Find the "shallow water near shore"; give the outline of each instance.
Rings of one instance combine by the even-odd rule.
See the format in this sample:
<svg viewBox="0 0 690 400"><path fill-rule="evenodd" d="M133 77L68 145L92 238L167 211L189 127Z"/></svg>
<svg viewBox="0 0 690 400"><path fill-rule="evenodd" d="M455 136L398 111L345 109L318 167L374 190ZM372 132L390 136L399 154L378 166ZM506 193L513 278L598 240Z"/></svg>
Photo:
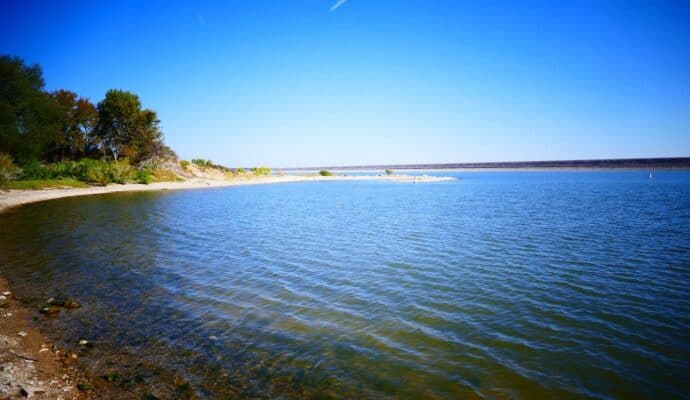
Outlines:
<svg viewBox="0 0 690 400"><path fill-rule="evenodd" d="M158 193L128 193L62 199L19 207L0 214L0 272L29 305L37 306L51 296L68 296L82 302L82 308L35 321L50 337L78 350L77 340L87 338L95 347L83 350L79 360L98 374L117 369L135 377L131 385L155 385L168 379L175 388L184 379L200 398L252 397L431 398L683 398L690 396L690 210L690 172L656 172L650 181L644 171L606 172L504 172L444 173L461 180L420 184L385 182L311 182Z"/></svg>

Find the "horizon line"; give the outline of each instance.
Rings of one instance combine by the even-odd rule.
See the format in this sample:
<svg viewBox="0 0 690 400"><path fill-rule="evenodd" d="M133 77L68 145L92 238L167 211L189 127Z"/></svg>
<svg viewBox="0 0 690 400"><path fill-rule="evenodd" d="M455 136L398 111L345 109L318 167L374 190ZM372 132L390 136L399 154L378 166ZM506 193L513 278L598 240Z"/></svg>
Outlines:
<svg viewBox="0 0 690 400"><path fill-rule="evenodd" d="M357 169L361 170L393 168L400 169L451 169L474 168L561 168L565 167L582 168L639 168L660 167L690 169L690 156L680 156L676 157L647 157L625 158L579 159L555 160L505 161L479 162L426 163L392 164L343 165L303 167L287 167L273 168L280 171L293 170L332 169L336 170Z"/></svg>

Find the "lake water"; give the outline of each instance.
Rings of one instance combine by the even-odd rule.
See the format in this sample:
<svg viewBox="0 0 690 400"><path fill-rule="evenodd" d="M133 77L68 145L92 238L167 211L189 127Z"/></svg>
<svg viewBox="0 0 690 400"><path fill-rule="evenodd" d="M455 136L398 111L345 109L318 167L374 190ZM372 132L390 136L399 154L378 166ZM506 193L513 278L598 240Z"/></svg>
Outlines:
<svg viewBox="0 0 690 400"><path fill-rule="evenodd" d="M20 207L0 215L0 271L29 305L38 307L45 298L68 295L84 306L54 318L39 317L36 322L52 339L81 353L80 362L99 373L118 371L124 378L113 384L113 390L152 390L161 396L215 398L241 397L442 398L686 398L690 397L690 211L690 172L657 172L650 181L646 172L438 172L462 179L450 182L422 184L379 182L312 182L170 192L118 194L64 199ZM82 351L75 342L84 337L95 345Z"/></svg>

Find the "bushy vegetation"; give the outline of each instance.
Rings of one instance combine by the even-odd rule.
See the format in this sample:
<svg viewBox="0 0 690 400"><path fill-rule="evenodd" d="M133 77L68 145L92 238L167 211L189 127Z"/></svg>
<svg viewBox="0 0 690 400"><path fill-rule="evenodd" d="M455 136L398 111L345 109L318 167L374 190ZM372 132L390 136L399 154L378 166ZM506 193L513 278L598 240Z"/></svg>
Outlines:
<svg viewBox="0 0 690 400"><path fill-rule="evenodd" d="M246 173L245 169L241 167L239 167L235 169L235 173L239 174L243 174Z"/></svg>
<svg viewBox="0 0 690 400"><path fill-rule="evenodd" d="M271 169L267 167L263 166L259 166L261 167L253 167L251 168L251 172L255 175L259 176L262 175L270 175L271 173Z"/></svg>
<svg viewBox="0 0 690 400"><path fill-rule="evenodd" d="M197 166L201 168L212 167L213 165L212 161L211 160L199 159L192 159L191 162Z"/></svg>
<svg viewBox="0 0 690 400"><path fill-rule="evenodd" d="M21 174L21 169L14 164L11 157L8 154L0 153L0 188L4 188L8 186L7 185Z"/></svg>
<svg viewBox="0 0 690 400"><path fill-rule="evenodd" d="M393 170L391 169L387 169L389 168L385 169L385 173L388 175L392 175L393 174Z"/></svg>
<svg viewBox="0 0 690 400"><path fill-rule="evenodd" d="M191 159L192 163L202 169L211 168L220 170L224 172L231 172L233 171L229 168L225 166L218 164L214 164L211 160L199 159Z"/></svg>
<svg viewBox="0 0 690 400"><path fill-rule="evenodd" d="M177 163L177 156L164 142L156 112L143 106L138 96L132 92L116 89L108 90L101 101L94 103L72 91L62 89L50 92L46 90L41 67L37 65L27 65L21 58L0 54L0 187L7 187L11 183L16 183L15 187L46 187L48 181L55 180L57 185L68 185L74 182L102 185L113 183L173 181L182 179L170 169L180 172L176 165L171 166L169 162ZM200 169L212 168L222 171L227 178L246 171L242 168L234 170L205 159L194 159L190 161ZM256 167L251 170L256 175L268 175L272 171L266 167ZM183 160L178 163L185 172L191 169L191 162Z"/></svg>
<svg viewBox="0 0 690 400"><path fill-rule="evenodd" d="M124 90L109 90L97 105L69 90L45 91L41 67L37 65L28 66L19 58L2 55L0 59L0 185L7 186L10 181L18 181L13 187L25 186L30 187L45 186L45 181L54 180L61 185L71 180L100 185L133 182L148 183L152 181L151 161L176 159L174 152L164 144L156 112L143 107L137 95Z"/></svg>
<svg viewBox="0 0 690 400"><path fill-rule="evenodd" d="M171 149L164 144L156 112L143 107L137 95L127 91L113 89L106 92L104 99L95 105L88 100L71 91L62 89L51 92L45 91L42 70L38 65L28 66L20 58L2 55L0 59L0 152L8 153L19 164L37 160L51 162L87 158L111 160L126 158L136 163L155 157L176 157Z"/></svg>
<svg viewBox="0 0 690 400"><path fill-rule="evenodd" d="M43 180L51 180L72 179L90 184L103 185L111 183L151 183L151 172L147 169L138 169L131 166L127 160L113 161L105 161L90 159L83 159L79 161L64 161L52 164L42 164L34 161L24 165L18 177L22 181Z"/></svg>
<svg viewBox="0 0 690 400"><path fill-rule="evenodd" d="M35 190L53 188L80 188L89 187L86 183L73 179L61 179L57 180L23 180L10 182L6 187L10 189L27 190Z"/></svg>
<svg viewBox="0 0 690 400"><path fill-rule="evenodd" d="M325 170L320 170L319 173L322 176L333 176L333 173L331 171Z"/></svg>

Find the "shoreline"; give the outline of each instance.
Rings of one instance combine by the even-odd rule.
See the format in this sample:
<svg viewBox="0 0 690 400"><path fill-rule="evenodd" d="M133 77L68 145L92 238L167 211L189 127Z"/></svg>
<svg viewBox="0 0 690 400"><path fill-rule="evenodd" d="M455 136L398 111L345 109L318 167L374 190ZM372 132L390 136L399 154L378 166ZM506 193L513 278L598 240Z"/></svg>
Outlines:
<svg viewBox="0 0 690 400"><path fill-rule="evenodd" d="M363 175L357 176L335 175L331 176L295 175L284 175L280 176L243 177L221 180L197 178L193 178L180 182L159 182L148 184L112 184L105 186L93 186L86 188L56 188L33 190L18 190L0 191L0 213L8 209L25 204L69 197L94 195L123 192L181 190L215 188L263 184L322 181L382 181L408 183L420 183L439 182L455 180L455 178L450 177L398 175Z"/></svg>
<svg viewBox="0 0 690 400"><path fill-rule="evenodd" d="M79 355L59 348L52 344L41 328L30 321L39 317L39 312L23 303L21 296L12 292L9 283L0 268L0 399L92 399L108 391L108 386L91 374L78 362ZM82 188L57 188L34 190L18 190L0 191L0 214L10 209L21 205L69 197L96 195L124 192L202 189L262 184L321 181L363 181L372 180L407 183L418 182L442 182L456 179L447 177L397 175L367 176L347 176L339 175L329 176L281 175L283 176L249 177L221 180L194 178L181 182L161 182L148 184L115 184Z"/></svg>

